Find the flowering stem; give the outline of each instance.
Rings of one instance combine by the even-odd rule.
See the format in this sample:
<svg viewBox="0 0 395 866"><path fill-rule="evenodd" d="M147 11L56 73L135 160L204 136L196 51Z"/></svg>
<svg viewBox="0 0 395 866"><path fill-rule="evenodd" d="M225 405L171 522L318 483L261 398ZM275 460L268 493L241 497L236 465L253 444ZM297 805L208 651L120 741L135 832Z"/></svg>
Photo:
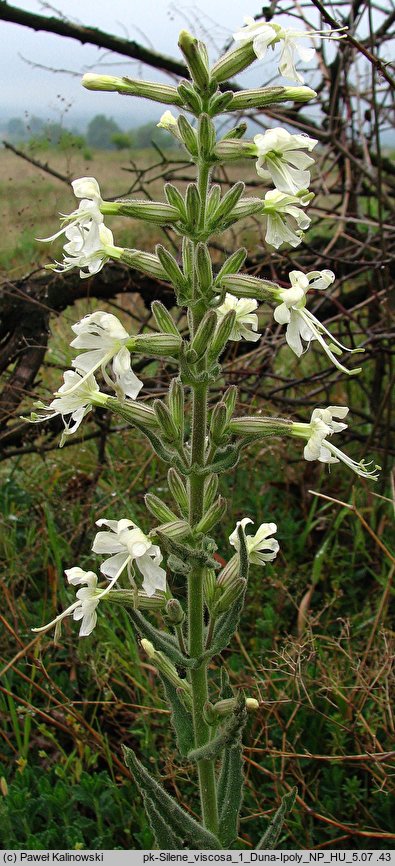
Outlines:
<svg viewBox="0 0 395 866"><path fill-rule="evenodd" d="M204 604L203 587L204 567L196 566L190 574L188 584L188 621L189 651L191 656L198 657L204 653ZM196 670L191 671L194 734L196 748L206 744L210 737L209 727L206 722L203 713L204 706L208 699L207 676L207 666L205 662ZM214 761L201 759L198 763L198 768L202 813L204 825L215 834L218 829L218 821L216 787L214 767ZM192 439L192 448L191 459L192 465L203 465L206 429L207 399L207 386L196 385L194 389L193 400ZM203 513L204 475L192 474L190 478L190 522L192 527L198 523Z"/></svg>
<svg viewBox="0 0 395 866"><path fill-rule="evenodd" d="M192 570L188 579L188 630L189 652L192 657L200 657L204 652L204 596L203 589L204 567L197 565ZM191 449L191 466L199 468L205 466L205 454L207 427L207 397L208 385L196 382L192 387L192 426ZM192 699L195 748L208 744L210 737L210 730L203 713L204 706L208 700L207 663L203 662L199 669L191 671ZM205 827L215 834L218 832L218 811L214 761L204 759L197 762L202 814ZM190 476L189 495L189 521L192 528L202 519L204 508L204 495L205 475L192 472ZM200 228L204 230L205 218L205 208L207 198L210 168L203 162L199 164L198 185L201 198ZM199 309L195 307L193 311L193 330L195 333L204 313L204 309Z"/></svg>

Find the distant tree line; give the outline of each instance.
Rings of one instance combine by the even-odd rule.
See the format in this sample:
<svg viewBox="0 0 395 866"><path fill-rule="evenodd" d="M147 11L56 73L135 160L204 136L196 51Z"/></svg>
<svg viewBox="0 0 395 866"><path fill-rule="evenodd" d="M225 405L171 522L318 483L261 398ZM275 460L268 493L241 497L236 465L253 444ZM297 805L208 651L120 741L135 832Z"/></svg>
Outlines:
<svg viewBox="0 0 395 866"><path fill-rule="evenodd" d="M13 144L28 144L33 149L39 150L49 148L68 149L72 147L79 149L86 153L89 149L102 150L144 149L152 146L153 140L160 148L168 148L174 144L174 140L170 134L150 121L139 127L124 132L119 126L114 119L103 114L99 114L92 118L87 127L86 133L82 134L78 129L68 129L59 122L46 122L39 117L32 115L26 123L20 118L11 118L8 122L6 128L6 137Z"/></svg>

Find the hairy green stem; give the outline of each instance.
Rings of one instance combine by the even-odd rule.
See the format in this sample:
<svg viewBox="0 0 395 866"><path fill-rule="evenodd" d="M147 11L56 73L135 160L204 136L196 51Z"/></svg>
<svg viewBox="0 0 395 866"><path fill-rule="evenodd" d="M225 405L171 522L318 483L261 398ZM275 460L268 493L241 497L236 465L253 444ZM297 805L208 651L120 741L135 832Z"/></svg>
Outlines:
<svg viewBox="0 0 395 866"><path fill-rule="evenodd" d="M204 596L203 589L204 567L196 566L188 577L188 630L189 652L192 657L200 657L204 651ZM191 466L202 467L205 463L205 454L207 427L207 386L203 384L194 384L193 389L192 416ZM197 762L203 825L216 835L218 831L218 817L216 783L214 761L205 759ZM191 678L195 748L204 745L210 740L210 729L205 720L203 712L204 706L208 699L207 665L205 662L196 670L191 671ZM205 478L200 474L192 472L190 477L189 500L189 521L193 529L203 515ZM209 179L209 165L199 164L198 185L202 203L199 224L204 229L205 219L205 210ZM195 331L204 312L195 308L193 315L193 330Z"/></svg>
<svg viewBox="0 0 395 866"><path fill-rule="evenodd" d="M195 657L204 654L204 605L203 586L204 568L197 566L190 574L188 582L188 630L190 655ZM205 662L196 670L191 672L194 736L195 734L195 748L204 745L210 740L210 730L204 718L203 709L208 699L207 666ZM198 763L198 768L202 815L205 826L215 834L218 830L218 821L216 787L214 761L201 759ZM192 449L191 459L192 465L203 465L206 431L207 387L195 386L193 400ZM190 522L193 527L199 521L203 513L204 477L193 473L190 478Z"/></svg>

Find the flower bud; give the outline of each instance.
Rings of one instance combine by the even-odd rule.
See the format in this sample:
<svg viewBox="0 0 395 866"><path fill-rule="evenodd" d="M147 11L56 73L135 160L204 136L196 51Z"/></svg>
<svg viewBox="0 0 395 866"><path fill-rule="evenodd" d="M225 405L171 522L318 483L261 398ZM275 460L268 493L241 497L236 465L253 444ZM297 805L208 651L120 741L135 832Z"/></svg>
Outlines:
<svg viewBox="0 0 395 866"><path fill-rule="evenodd" d="M279 290L279 286L275 283L244 274L225 274L221 277L219 273L216 279L217 285L239 298L253 298L259 300L267 300L273 296L273 292Z"/></svg>
<svg viewBox="0 0 395 866"><path fill-rule="evenodd" d="M234 697L221 700L214 704L210 704L208 711L208 714L213 721L207 723L214 724L222 719L228 717L236 708L238 704L237 698ZM248 711L254 711L259 708L259 704L257 700L252 698L245 698L245 706ZM204 712L206 713L206 704Z"/></svg>
<svg viewBox="0 0 395 866"><path fill-rule="evenodd" d="M191 528L188 522L183 520L176 520L174 521L167 522L158 526L152 531L151 535L161 534L171 539L182 539L191 535Z"/></svg>
<svg viewBox="0 0 395 866"><path fill-rule="evenodd" d="M264 212L264 204L261 199L254 197L248 197L240 200L235 206L224 223L226 227L239 220L255 214L260 214Z"/></svg>
<svg viewBox="0 0 395 866"><path fill-rule="evenodd" d="M182 141L187 150L193 157L197 157L198 153L198 141L197 134L195 130L184 116L180 115L178 119L178 128L180 135Z"/></svg>
<svg viewBox="0 0 395 866"><path fill-rule="evenodd" d="M207 114L201 114L199 118L198 135L198 139L199 157L205 161L209 161L211 160L216 143L216 137L215 128L211 119Z"/></svg>
<svg viewBox="0 0 395 866"><path fill-rule="evenodd" d="M215 148L215 154L218 160L222 162L226 162L231 161L249 158L256 158L257 154L256 145L251 141L241 141L237 139L228 139L224 138L218 142Z"/></svg>
<svg viewBox="0 0 395 866"><path fill-rule="evenodd" d="M262 108L268 105L286 101L303 102L309 101L317 95L316 92L308 87L287 87L270 87L251 90L244 90L234 94L234 99L229 110L243 110L251 108Z"/></svg>
<svg viewBox="0 0 395 866"><path fill-rule="evenodd" d="M167 110L161 115L159 122L157 123L157 127L164 129L172 135L179 141L182 141L179 133L178 124L177 118L173 115L171 111Z"/></svg>
<svg viewBox="0 0 395 866"><path fill-rule="evenodd" d="M176 261L176 260L169 251L165 249L162 245L158 244L156 247L156 253L164 270L166 273L168 278L172 283L174 287L180 291L185 291L187 286L185 278Z"/></svg>
<svg viewBox="0 0 395 866"><path fill-rule="evenodd" d="M224 349L228 341L233 329L236 317L236 311L232 310L227 313L218 325L210 346L208 353L209 361L217 360Z"/></svg>
<svg viewBox="0 0 395 866"><path fill-rule="evenodd" d="M227 502L223 497L219 497L216 503L215 503L205 512L204 516L195 527L196 532L207 533L224 517L227 509Z"/></svg>
<svg viewBox="0 0 395 866"><path fill-rule="evenodd" d="M182 246L182 262L184 275L188 282L192 282L194 277L194 267L195 263L194 254L194 250L195 248L193 243L188 237L183 237Z"/></svg>
<svg viewBox="0 0 395 866"><path fill-rule="evenodd" d="M189 507L188 494L183 481L177 470L171 467L168 472L168 485L171 493L183 516L188 516Z"/></svg>
<svg viewBox="0 0 395 866"><path fill-rule="evenodd" d="M150 659L154 658L156 651L152 643L146 639L142 638L144 639L141 639L141 645L144 650Z"/></svg>
<svg viewBox="0 0 395 866"><path fill-rule="evenodd" d="M170 313L164 305L159 300L154 300L151 306L151 309L158 327L166 334L170 334L181 340L181 336L175 323Z"/></svg>
<svg viewBox="0 0 395 866"><path fill-rule="evenodd" d="M169 623L176 626L182 624L185 620L185 614L179 601L174 598L172 598L167 601L166 608L166 616Z"/></svg>
<svg viewBox="0 0 395 866"><path fill-rule="evenodd" d="M186 221L186 211L184 199L180 192L174 185L170 183L166 183L164 187L165 194L167 198L170 205L178 209L181 221Z"/></svg>
<svg viewBox="0 0 395 866"><path fill-rule="evenodd" d="M82 79L82 85L89 90L104 91L115 91L119 93L145 98L162 103L182 106L183 101L178 92L176 87L160 83L137 80L133 80L126 76L121 78L111 76L86 73Z"/></svg>
<svg viewBox="0 0 395 866"><path fill-rule="evenodd" d="M221 594L224 590L224 589L230 585L233 585L239 578L239 567L238 556L235 554L223 568L220 572L217 578L217 585L221 590Z"/></svg>
<svg viewBox="0 0 395 866"><path fill-rule="evenodd" d="M129 249L124 249L120 257L120 261L135 269L158 279L165 280L166 278L166 274L157 256L153 254L147 253L139 250Z"/></svg>
<svg viewBox="0 0 395 866"><path fill-rule="evenodd" d="M196 250L196 274L200 291L205 295L212 285L213 281L211 258L207 246L202 243L198 243Z"/></svg>
<svg viewBox="0 0 395 866"><path fill-rule="evenodd" d="M207 219L211 219L212 214L215 212L218 207L221 200L221 188L218 184L214 184L211 188L207 199L206 208Z"/></svg>
<svg viewBox="0 0 395 866"><path fill-rule="evenodd" d="M222 402L225 404L228 423L232 417L236 405L238 394L238 388L234 385L230 385L227 389L222 398Z"/></svg>
<svg viewBox="0 0 395 866"><path fill-rule="evenodd" d="M256 55L254 50L252 41L249 41L228 52L220 58L214 65L211 70L212 79L220 83L236 75L252 64L256 59Z"/></svg>
<svg viewBox="0 0 395 866"><path fill-rule="evenodd" d="M209 509L213 503L216 497L218 489L218 475L213 474L206 480L204 492L204 504L205 510Z"/></svg>
<svg viewBox="0 0 395 866"><path fill-rule="evenodd" d="M194 228L198 225L200 217L201 205L201 199L196 183L190 183L187 188L185 200L188 220L188 225Z"/></svg>
<svg viewBox="0 0 395 866"><path fill-rule="evenodd" d="M159 225L171 225L180 221L180 216L178 210L167 203L142 200L125 200L113 202L101 204L101 211L103 214L120 215L131 217Z"/></svg>
<svg viewBox="0 0 395 866"><path fill-rule="evenodd" d="M184 422L184 390L180 378L174 378L170 385L168 396L168 400L169 410L175 426L179 432L179 438L183 440Z"/></svg>
<svg viewBox="0 0 395 866"><path fill-rule="evenodd" d="M225 403L221 401L216 405L212 411L210 425L210 440L216 445L221 445L223 442L224 435L227 425L227 412Z"/></svg>
<svg viewBox="0 0 395 866"><path fill-rule="evenodd" d="M152 596L148 596L143 590L121 589L116 590L111 590L106 597L108 602L119 604L126 607L131 606L135 609L154 610L159 610L165 607L166 601L166 594L158 590Z"/></svg>
<svg viewBox="0 0 395 866"><path fill-rule="evenodd" d="M219 222L225 218L233 209L239 201L245 189L245 184L240 181L230 188L225 195L224 195L217 208L213 213L211 219L214 222Z"/></svg>
<svg viewBox="0 0 395 866"><path fill-rule="evenodd" d="M230 107L233 101L234 95L233 91L227 91L221 92L219 91L210 99L208 112L210 115L212 117L226 111L232 110Z"/></svg>
<svg viewBox="0 0 395 866"><path fill-rule="evenodd" d="M203 588L205 601L208 609L211 611L212 605L215 599L216 593L216 580L215 573L214 569L207 568L204 570L203 583Z"/></svg>
<svg viewBox="0 0 395 866"><path fill-rule="evenodd" d="M214 286L220 286L223 278L231 274L237 274L240 269L243 265L247 256L247 250L244 248L240 248L227 259L222 266L215 279Z"/></svg>
<svg viewBox="0 0 395 866"><path fill-rule="evenodd" d="M206 49L203 43L198 40L185 30L180 33L178 44L184 56L193 79L198 89L204 92L208 90L210 83L210 76L208 66L208 61Z"/></svg>
<svg viewBox="0 0 395 866"><path fill-rule="evenodd" d="M153 408L157 418L158 423L162 430L167 440L172 443L176 443L179 442L180 436L180 431L175 424L173 418L164 402L156 398L153 403Z"/></svg>
<svg viewBox="0 0 395 866"><path fill-rule="evenodd" d="M107 408L123 418L130 423L143 428L158 430L158 423L153 409L141 402L126 399L121 401L113 397L108 397L106 404Z"/></svg>
<svg viewBox="0 0 395 866"><path fill-rule="evenodd" d="M144 498L146 507L154 517L155 517L163 523L171 522L178 520L177 516L160 498L153 494L147 493Z"/></svg>
<svg viewBox="0 0 395 866"><path fill-rule="evenodd" d="M206 351L208 346L215 331L217 322L217 315L213 310L209 310L204 316L191 343L191 348L196 354L196 360L202 357Z"/></svg>
<svg viewBox="0 0 395 866"><path fill-rule="evenodd" d="M247 436L260 437L280 435L292 435L291 431L293 422L287 419L277 418L258 417L243 417L230 420L229 425L230 432L240 436Z"/></svg>
<svg viewBox="0 0 395 866"><path fill-rule="evenodd" d="M222 141L230 140L234 139L238 140L243 138L248 128L247 123L242 122L235 127L229 130L223 136L221 140Z"/></svg>
<svg viewBox="0 0 395 866"><path fill-rule="evenodd" d="M157 357L175 357L178 355L182 341L181 335L176 336L172 334L162 333L164 334L146 334L136 335L135 339L134 351L139 353Z"/></svg>
<svg viewBox="0 0 395 866"><path fill-rule="evenodd" d="M193 86L190 81L182 79L177 88L178 93L183 101L191 110L196 115L200 115L202 108L202 101L200 97Z"/></svg>
<svg viewBox="0 0 395 866"><path fill-rule="evenodd" d="M222 589L221 594L215 605L214 610L215 614L223 613L228 610L239 597L244 593L246 586L246 579L238 578L231 581Z"/></svg>
<svg viewBox="0 0 395 866"><path fill-rule="evenodd" d="M141 645L150 660L155 666L179 691L183 698L190 707L191 705L191 688L186 679L181 679L178 675L175 667L165 655L163 652L157 651L149 640L142 638L141 641Z"/></svg>
<svg viewBox="0 0 395 866"><path fill-rule="evenodd" d="M214 705L209 700L203 706L203 716L206 723L210 726L217 725L218 721L218 717L214 709Z"/></svg>

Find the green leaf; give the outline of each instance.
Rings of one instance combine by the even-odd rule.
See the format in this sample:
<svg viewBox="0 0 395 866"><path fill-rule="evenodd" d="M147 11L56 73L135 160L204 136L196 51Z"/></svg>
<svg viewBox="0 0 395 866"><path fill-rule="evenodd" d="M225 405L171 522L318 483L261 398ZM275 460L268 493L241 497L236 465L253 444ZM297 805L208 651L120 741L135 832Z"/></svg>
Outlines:
<svg viewBox="0 0 395 866"><path fill-rule="evenodd" d="M229 445L225 447L217 449L217 455L214 461L205 467L205 473L211 472L217 474L225 471L236 466L239 462L241 449L239 445Z"/></svg>
<svg viewBox="0 0 395 866"><path fill-rule="evenodd" d="M165 692L166 698L172 709L171 721L176 735L177 745L181 755L185 757L188 753L194 741L193 728L191 715L186 708L175 686L169 680L163 672L159 672Z"/></svg>
<svg viewBox="0 0 395 866"><path fill-rule="evenodd" d="M215 544L212 551L206 545L207 549L192 548L191 546L172 538L170 538L157 529L156 534L160 540L160 544L167 553L172 553L184 563L194 563L218 570L219 566L218 562L209 554L216 551Z"/></svg>
<svg viewBox="0 0 395 866"><path fill-rule="evenodd" d="M176 453L164 447L159 437L155 435L152 431L145 427L145 428L136 424L135 427L139 426L139 428L150 442L153 449L158 456L165 462L172 464Z"/></svg>
<svg viewBox="0 0 395 866"><path fill-rule="evenodd" d="M282 797L281 804L268 826L258 845L256 850L271 850L275 848L281 833L284 821L287 816L294 806L297 792L297 788L296 787Z"/></svg>
<svg viewBox="0 0 395 866"><path fill-rule="evenodd" d="M147 796L143 795L143 800L146 814L153 832L158 849L167 850L178 850L183 848L182 841L180 836L174 832L155 807L153 801Z"/></svg>
<svg viewBox="0 0 395 866"><path fill-rule="evenodd" d="M167 566L173 573L177 574L181 574L186 576L192 571L192 567L189 563L185 562L178 557L174 554L170 554L167 559Z"/></svg>
<svg viewBox="0 0 395 866"><path fill-rule="evenodd" d="M237 838L239 814L242 802L244 777L243 770L241 732L238 741L233 745L224 750L217 791L219 815L219 839L226 849Z"/></svg>
<svg viewBox="0 0 395 866"><path fill-rule="evenodd" d="M192 658L188 658L182 654L177 645L175 638L171 635L158 629L154 626L137 610L128 609L127 612L139 634L150 641L153 645L155 649L161 651L176 665L183 668L196 668L198 665L198 661Z"/></svg>
<svg viewBox="0 0 395 866"><path fill-rule="evenodd" d="M229 675L225 667L221 667L220 672L220 677L221 681L220 688L220 700L225 700L233 697L234 695L233 690L230 683Z"/></svg>
<svg viewBox="0 0 395 866"><path fill-rule="evenodd" d="M232 713L225 721L221 729L210 742L188 753L188 760L199 761L204 759L211 760L215 760L226 747L229 747L240 741L240 734L246 722L247 714L245 704L245 698L243 692L239 692L237 700L237 705Z"/></svg>
<svg viewBox="0 0 395 866"><path fill-rule="evenodd" d="M221 849L221 845L217 837L203 827L177 804L177 803L145 769L136 756L132 749L123 746L125 762L132 773L134 780L142 795L152 801L154 807L174 835L179 837L183 846L190 849L215 850Z"/></svg>
<svg viewBox="0 0 395 866"><path fill-rule="evenodd" d="M214 628L213 638L211 646L205 653L203 658L211 658L226 648L237 629L244 604L245 593L245 589L235 600L228 610L219 617Z"/></svg>

